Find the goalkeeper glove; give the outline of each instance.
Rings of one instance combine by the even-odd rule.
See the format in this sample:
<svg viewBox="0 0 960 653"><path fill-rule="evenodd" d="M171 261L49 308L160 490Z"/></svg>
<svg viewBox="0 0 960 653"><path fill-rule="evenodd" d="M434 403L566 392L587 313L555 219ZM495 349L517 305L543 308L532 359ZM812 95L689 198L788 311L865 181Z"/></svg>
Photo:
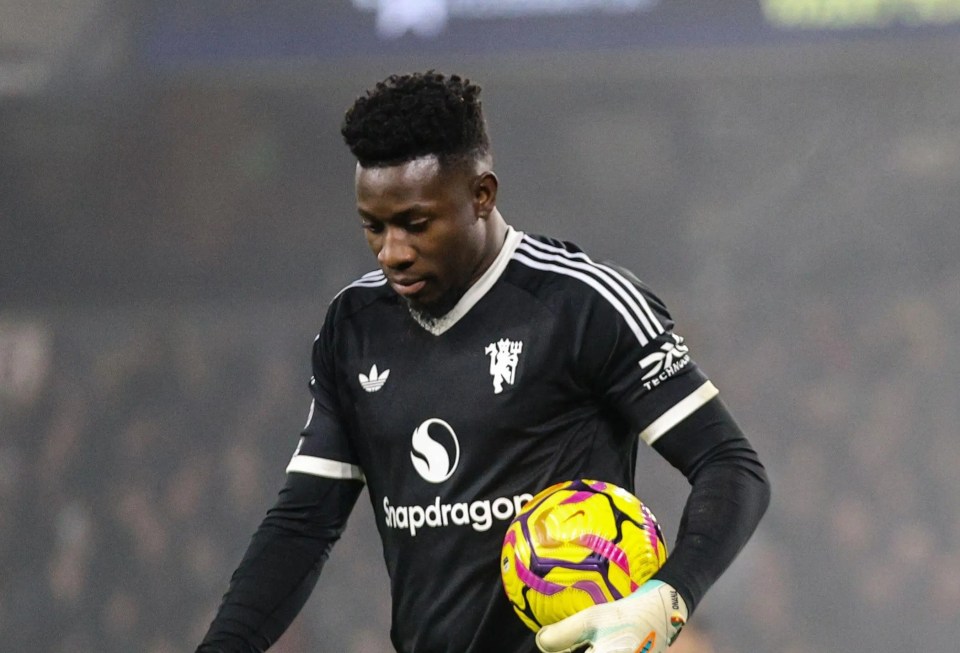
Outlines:
<svg viewBox="0 0 960 653"><path fill-rule="evenodd" d="M688 611L683 599L673 587L660 581L650 579L628 597L608 603L595 605L556 623L542 628L536 635L537 646L544 653L569 653L580 646L587 645L586 653L663 653L674 640L686 622Z"/></svg>

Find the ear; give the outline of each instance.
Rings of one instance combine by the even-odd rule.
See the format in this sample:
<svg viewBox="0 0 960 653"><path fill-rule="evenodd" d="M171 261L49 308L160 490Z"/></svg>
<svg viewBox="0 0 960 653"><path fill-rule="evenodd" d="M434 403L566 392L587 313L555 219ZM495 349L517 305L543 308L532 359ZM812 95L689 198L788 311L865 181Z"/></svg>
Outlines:
<svg viewBox="0 0 960 653"><path fill-rule="evenodd" d="M475 213L479 216L485 217L490 215L496 207L496 199L499 181L495 174L491 171L487 170L479 174L474 180L473 199Z"/></svg>

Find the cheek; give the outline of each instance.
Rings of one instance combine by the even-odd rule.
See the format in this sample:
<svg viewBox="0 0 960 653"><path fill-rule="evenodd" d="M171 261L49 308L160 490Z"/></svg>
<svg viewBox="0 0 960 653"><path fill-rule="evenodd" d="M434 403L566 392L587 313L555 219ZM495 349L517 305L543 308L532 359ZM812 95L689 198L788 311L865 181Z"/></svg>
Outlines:
<svg viewBox="0 0 960 653"><path fill-rule="evenodd" d="M474 234L470 232L461 232L448 243L444 262L453 285L461 285L470 281L477 267L479 256L479 245Z"/></svg>
<svg viewBox="0 0 960 653"><path fill-rule="evenodd" d="M372 233L372 232L365 230L364 233L367 244L371 251L375 254L379 254L381 246L381 240L378 235Z"/></svg>

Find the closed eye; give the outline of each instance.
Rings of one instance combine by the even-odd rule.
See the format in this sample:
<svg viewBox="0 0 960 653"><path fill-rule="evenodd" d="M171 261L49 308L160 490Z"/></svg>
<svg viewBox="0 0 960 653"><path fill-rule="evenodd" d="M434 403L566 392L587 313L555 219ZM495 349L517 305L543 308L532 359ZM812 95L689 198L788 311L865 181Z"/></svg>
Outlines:
<svg viewBox="0 0 960 653"><path fill-rule="evenodd" d="M406 230L412 233L420 233L424 231L429 224L429 220L425 218L422 218L411 221L406 224Z"/></svg>
<svg viewBox="0 0 960 653"><path fill-rule="evenodd" d="M416 207L396 213L385 219L372 215L361 209L359 210L361 225L364 230L373 234L381 234L388 225L393 225L409 233L416 234L422 233L428 228L433 216Z"/></svg>

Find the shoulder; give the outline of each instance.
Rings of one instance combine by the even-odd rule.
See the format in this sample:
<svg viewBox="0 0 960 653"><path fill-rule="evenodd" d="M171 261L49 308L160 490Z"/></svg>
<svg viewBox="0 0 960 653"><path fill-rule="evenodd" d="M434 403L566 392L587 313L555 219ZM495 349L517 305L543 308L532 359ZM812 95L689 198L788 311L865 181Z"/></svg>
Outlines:
<svg viewBox="0 0 960 653"><path fill-rule="evenodd" d="M531 276L545 277L556 283L564 284L574 289L581 289L586 295L601 294L615 285L619 287L632 286L644 292L649 292L645 285L632 273L617 265L606 261L595 261L576 244L540 235L524 234L513 255L513 260L525 268L535 270L543 274Z"/></svg>
<svg viewBox="0 0 960 653"><path fill-rule="evenodd" d="M585 253L575 244L540 235L524 233L518 242L511 258L511 281L539 294L549 294L561 291L585 296L590 294L590 286L584 284L584 267L595 267Z"/></svg>
<svg viewBox="0 0 960 653"><path fill-rule="evenodd" d="M328 308L327 317L328 325L341 322L358 314L369 308L385 302L395 302L396 296L390 287L385 276L381 270L375 270L365 274L343 287L332 299Z"/></svg>
<svg viewBox="0 0 960 653"><path fill-rule="evenodd" d="M524 234L513 255L515 283L525 286L542 300L554 305L560 303L570 306L579 312L598 312L619 317L644 341L654 338L665 330L665 323L670 319L665 307L651 289L627 269L606 261L596 262L575 244L539 235Z"/></svg>

